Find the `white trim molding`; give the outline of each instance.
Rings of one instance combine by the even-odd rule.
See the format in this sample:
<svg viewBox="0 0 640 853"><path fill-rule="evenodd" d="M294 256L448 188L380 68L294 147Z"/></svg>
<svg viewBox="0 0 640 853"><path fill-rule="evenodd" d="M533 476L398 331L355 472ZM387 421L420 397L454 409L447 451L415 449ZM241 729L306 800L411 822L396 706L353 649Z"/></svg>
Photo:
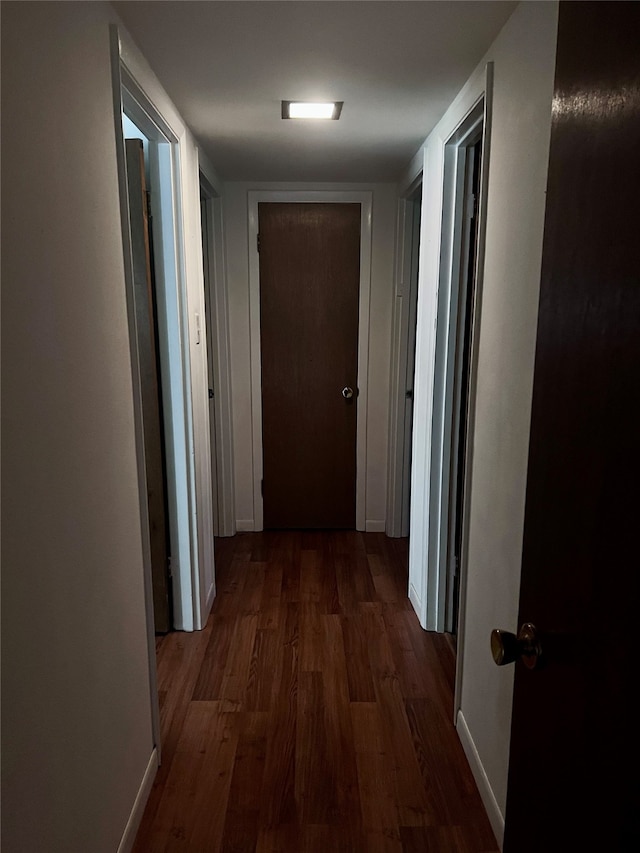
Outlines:
<svg viewBox="0 0 640 853"><path fill-rule="evenodd" d="M502 851L505 826L505 819L500 809L492 789L478 752L463 714L459 710L456 721L456 729L476 783L482 801L498 844Z"/></svg>
<svg viewBox="0 0 640 853"><path fill-rule="evenodd" d="M200 224L198 155L195 143L176 110L125 31L112 24L111 37L115 115L121 197L126 198L126 170L122 153L122 132L117 126L123 108L148 139L152 188L151 203L154 216L154 241L161 263L156 264L156 282L161 306L158 321L165 426L173 603L173 628L186 631L200 630L204 626L212 598L214 572L210 453L206 364L206 330L200 337L194 318L204 315L203 263ZM123 202L123 236L125 252L125 276L128 291L132 289L128 238L128 212ZM148 620L153 621L152 603L147 602ZM134 372L138 370L137 356L133 348ZM146 487L141 480L141 494L146 496Z"/></svg>
<svg viewBox="0 0 640 853"><path fill-rule="evenodd" d="M371 274L372 218L372 192L332 191L248 191L249 298L252 422L254 530L263 530L263 501L261 491L263 468L261 370L260 343L260 298L259 255L257 249L258 219L258 206L259 202L284 203L358 203L361 207L360 273L359 308L357 425L356 528L362 531L368 529L366 517L366 489L369 329Z"/></svg>
<svg viewBox="0 0 640 853"><path fill-rule="evenodd" d="M489 63L470 79L424 144L424 173L427 177L424 186L422 204L414 395L414 424L412 454L411 524L409 564L409 580L421 605L418 614L422 627L428 630L445 631L446 575L446 558L438 544L441 540L442 526L448 522L441 499L440 483L445 470L441 438L434 430L444 417L445 396L442 392L447 365L437 359L437 339L443 333L437 324L449 316L439 301L441 281L447 272L442 265L443 239L453 225L443 215L445 184L445 158L447 145L480 103L484 103L484 138L482 161L483 170L478 243L476 298L481 294L484 251L483 224L486 220L486 177L489 166L488 142L490 138L493 64ZM468 449L473 448L474 364L475 349L472 355L469 401ZM464 628L463 614L460 612L460 628ZM473 465L468 457L467 473ZM463 540L463 564L465 559L465 544Z"/></svg>
<svg viewBox="0 0 640 853"><path fill-rule="evenodd" d="M151 755L137 794L128 820L118 848L117 853L129 853L133 848L135 841L137 832L140 826L143 815L157 772L159 765L158 751L154 748Z"/></svg>

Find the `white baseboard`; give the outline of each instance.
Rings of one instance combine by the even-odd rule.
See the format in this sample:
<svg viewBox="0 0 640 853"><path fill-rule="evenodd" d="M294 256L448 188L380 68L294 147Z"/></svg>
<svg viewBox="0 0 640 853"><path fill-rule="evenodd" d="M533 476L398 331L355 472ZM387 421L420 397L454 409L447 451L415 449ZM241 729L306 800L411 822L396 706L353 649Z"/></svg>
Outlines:
<svg viewBox="0 0 640 853"><path fill-rule="evenodd" d="M463 715L459 710L457 717L456 728L486 811L492 828L499 846L502 851L504 836L504 818L496 800Z"/></svg>
<svg viewBox="0 0 640 853"><path fill-rule="evenodd" d="M366 520L365 524L365 528L366 532L385 532L386 521L382 520Z"/></svg>
<svg viewBox="0 0 640 853"><path fill-rule="evenodd" d="M152 752L138 792L120 843L118 849L117 853L129 853L133 848L137 832L139 828L147 801L158 769L158 754L155 746Z"/></svg>
<svg viewBox="0 0 640 853"><path fill-rule="evenodd" d="M419 620L421 619L422 608L422 604L421 600L416 591L412 583L410 583L409 586L408 597L417 615Z"/></svg>

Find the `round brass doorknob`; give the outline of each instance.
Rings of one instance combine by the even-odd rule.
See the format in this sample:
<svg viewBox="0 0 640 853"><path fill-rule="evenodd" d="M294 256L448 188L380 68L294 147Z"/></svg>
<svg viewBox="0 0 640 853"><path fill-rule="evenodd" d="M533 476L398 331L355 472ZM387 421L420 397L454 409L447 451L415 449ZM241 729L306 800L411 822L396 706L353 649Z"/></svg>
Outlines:
<svg viewBox="0 0 640 853"><path fill-rule="evenodd" d="M347 386L342 390L342 396L346 399L351 399L354 395L353 389Z"/></svg>
<svg viewBox="0 0 640 853"><path fill-rule="evenodd" d="M532 669L537 666L542 652L536 628L532 623L523 623L517 636L510 632L495 628L491 633L491 650L494 661L499 667L511 663L520 658L525 666Z"/></svg>

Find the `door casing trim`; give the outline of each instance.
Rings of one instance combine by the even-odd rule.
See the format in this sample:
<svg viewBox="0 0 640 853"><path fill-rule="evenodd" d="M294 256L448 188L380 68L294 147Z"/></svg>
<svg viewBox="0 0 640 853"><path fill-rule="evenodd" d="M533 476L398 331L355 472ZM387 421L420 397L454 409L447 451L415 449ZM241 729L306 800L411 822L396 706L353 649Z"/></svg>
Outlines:
<svg viewBox="0 0 640 853"><path fill-rule="evenodd" d="M209 455L209 440L202 435L202 417L194 417L201 391L200 382L194 385L192 345L195 338L189 303L195 297L198 286L198 266L202 277L202 260L192 242L186 245L184 236L196 211L199 228L199 207L194 207L198 161L197 152L181 119L126 32L113 23L109 27L115 136L121 211L127 300L131 290L128 239L128 208L126 204L126 174L121 114L124 109L153 144L150 148L151 172L158 191L152 195L152 213L154 209L154 194L160 203L156 218L159 231L158 247L164 256L162 267L167 274L166 294L172 329L171 341L161 333L161 355L164 348L171 371L165 374L171 386L166 397L171 403L170 425L173 435L168 447L168 462L175 470L172 504L169 511L174 601L174 626L176 630L192 631L202 629L213 593L213 540L210 510L206 501L208 485L199 479L196 461ZM143 528L143 559L145 564L147 620L151 679L155 682L155 644L151 590L147 573L149 556ZM132 347L132 370L136 418L140 417L136 373L138 369L135 351ZM146 487L139 474L142 525L144 529ZM137 444L138 468L142 470L141 444ZM152 688L152 709L158 700ZM192 307L200 311L197 299Z"/></svg>
<svg viewBox="0 0 640 853"><path fill-rule="evenodd" d="M359 203L361 208L359 306L357 429L356 446L356 529L364 531L366 527L367 425L369 334L371 278L372 192L330 191L248 191L249 306L250 318L250 355L252 430L252 455L254 530L263 530L263 502L261 490L263 471L260 311L259 255L257 249L258 221L258 203Z"/></svg>
<svg viewBox="0 0 640 853"><path fill-rule="evenodd" d="M443 220L445 185L445 157L447 146L457 144L456 132L465 127L465 121L482 105L484 127L476 268L476 298L471 350L468 411L467 460L465 475L458 625L458 648L463 649L467 592L467 572L469 545L469 508L472 489L473 445L478 354L478 333L481 315L492 113L493 63L489 62L475 72L423 146L425 183L422 201L421 239L414 395L414 418L409 569L409 597L424 629L441 632L445 630L446 579L446 560L439 545L441 535L446 529L446 507L441 498L443 479L448 476L443 453L443 437L450 438L446 432L445 395L437 395L437 385L445 386L444 363L436 364L437 319L443 315L448 323L448 311L439 311L438 294L451 272L451 266L442 263L441 252L443 242L450 238L451 218ZM463 676L461 654L457 659L454 713L460 708Z"/></svg>

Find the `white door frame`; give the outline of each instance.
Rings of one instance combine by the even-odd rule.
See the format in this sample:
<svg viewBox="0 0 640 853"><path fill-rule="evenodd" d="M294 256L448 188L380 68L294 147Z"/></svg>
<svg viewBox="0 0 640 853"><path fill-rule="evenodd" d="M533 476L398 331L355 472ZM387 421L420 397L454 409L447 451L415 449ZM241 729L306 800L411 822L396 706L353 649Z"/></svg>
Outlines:
<svg viewBox="0 0 640 853"><path fill-rule="evenodd" d="M254 529L263 530L263 502L261 486L263 473L262 413L259 256L257 248L258 222L258 204L262 202L283 203L357 203L361 205L359 317L358 350L357 451L356 486L356 529L364 531L366 527L367 424L369 329L371 270L372 192L331 191L249 191L248 195L249 287L251 373Z"/></svg>
<svg viewBox="0 0 640 853"><path fill-rule="evenodd" d="M183 251L179 219L180 211L177 188L179 179L179 140L168 127L161 124L161 116L154 114L123 63L122 68L122 87L123 107L148 138L152 187L151 200L155 250L163 259L163 264L156 263L156 284L159 304L158 329L167 474L168 517L171 548L171 561L174 628L193 631L199 581L191 574L197 563L194 552L197 535L193 523L195 505L193 459L191 448L193 444L188 321L186 314L186 292L182 257Z"/></svg>
<svg viewBox="0 0 640 853"><path fill-rule="evenodd" d="M217 190L201 170L200 175L200 186L206 210L206 230L209 292L208 296L212 314L211 325L207 338L212 357L214 388L215 454L216 476L213 486L217 497L217 512L214 521L214 535L224 537L232 536L236 534L233 438L228 301L227 297L222 200Z"/></svg>
<svg viewBox="0 0 640 853"><path fill-rule="evenodd" d="M110 43L114 120L122 234L124 255L125 289L127 308L132 369L133 406L141 535L141 545L143 564L145 607L150 695L150 705L153 743L157 764L161 762L161 734L156 655L150 535L148 512L141 388L139 364L136 341L132 249L130 233L125 145L121 117L123 113L119 34L114 25L110 29Z"/></svg>
<svg viewBox="0 0 640 853"><path fill-rule="evenodd" d="M131 311L133 289L124 150L121 116L124 110L150 141L149 154L152 186L151 205L154 218L154 244L162 263L156 265L158 295L160 306L158 321L167 475L168 521L170 534L174 629L192 631L202 627L202 598L198 544L198 519L196 490L189 323L188 319L183 236L184 178L181 168L185 132L173 128L156 107L135 75L136 58L128 44L125 51L117 26L110 27L114 111L124 253L126 293L130 316L130 332L139 483L143 537L142 547L145 570L145 594L155 739L159 746L159 724L156 719L157 707L155 639L147 508L138 359Z"/></svg>
<svg viewBox="0 0 640 853"><path fill-rule="evenodd" d="M466 599L466 569L468 562L468 509L471 486L478 334L480 319L485 240L493 77L493 63L489 63L471 78L425 143L424 154L425 183L423 190L415 381L410 555L409 564L409 596L424 629L442 632L446 629L447 554L442 545L448 534L448 481L450 474L447 452L450 441L447 407L451 399L447 381L452 376L447 358L451 316L451 280L455 274L454 239L456 209L453 199L456 175L445 187L445 161L469 131L468 120L475 121L479 110L484 126L476 269L476 285L470 365L467 447L461 564L458 646L464 643L464 607ZM456 712L459 706L462 671L460 658L456 673Z"/></svg>

